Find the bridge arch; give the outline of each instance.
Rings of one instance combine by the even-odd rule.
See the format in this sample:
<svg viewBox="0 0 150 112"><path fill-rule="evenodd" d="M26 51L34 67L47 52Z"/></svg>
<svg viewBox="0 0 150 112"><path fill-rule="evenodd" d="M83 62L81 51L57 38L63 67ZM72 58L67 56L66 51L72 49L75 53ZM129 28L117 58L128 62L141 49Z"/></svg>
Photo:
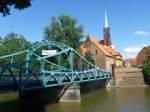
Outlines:
<svg viewBox="0 0 150 112"><path fill-rule="evenodd" d="M89 62L77 52L72 48L64 44L58 42L52 41L43 41L35 44L30 48L24 51L0 57L0 59L11 58L13 59L13 57L24 54L26 55L26 57L25 61L21 62L15 63L12 61L3 65L0 65L0 76L6 78L11 76L15 82L19 89L24 89L41 88L46 87L59 86L69 84L84 82L88 81L99 80L107 79L112 77L112 76L111 72L106 71L99 68ZM67 54L67 58L70 65L66 67L67 66L62 66L66 63L61 64L57 63L53 63L49 58L51 57L47 56L41 56L34 53L39 49L43 47L43 46L47 46L50 48L54 47L60 49L60 51L55 55L53 56L60 56L64 53ZM76 55L78 62L81 63L78 70L75 68L74 63L75 55ZM83 65L87 67L84 69ZM31 85L35 87L33 87L29 86ZM31 84L34 82L34 85Z"/></svg>
<svg viewBox="0 0 150 112"><path fill-rule="evenodd" d="M50 48L54 47L60 49L61 51L66 50L71 50L72 48L66 45L59 42L53 41L48 41L44 40L40 42L38 42L32 46L32 47L27 50L27 60L31 59L32 55L39 49L45 46L48 46L46 47Z"/></svg>

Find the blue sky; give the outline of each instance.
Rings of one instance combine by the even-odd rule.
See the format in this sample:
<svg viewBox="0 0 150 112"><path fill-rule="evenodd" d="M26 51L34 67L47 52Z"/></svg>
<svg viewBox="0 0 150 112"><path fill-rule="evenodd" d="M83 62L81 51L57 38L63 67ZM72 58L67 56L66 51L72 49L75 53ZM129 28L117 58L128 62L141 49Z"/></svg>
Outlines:
<svg viewBox="0 0 150 112"><path fill-rule="evenodd" d="M37 41L42 40L43 36L43 29L46 25L50 24L51 17L55 16L57 17L60 15L65 14L73 17L78 19L79 23L84 26L84 34L87 35L87 34L100 40L103 38L103 34L102 29L104 25L104 12L106 8L109 21L109 25L111 29L111 34L113 43L115 47L124 57L124 58L137 56L136 55L142 47L150 44L150 16L149 12L150 10L149 3L150 5L150 0L33 0L31 7L25 10L20 11L13 9L11 11L11 15L6 17L0 16L0 36L5 37L8 33L12 31L18 34L25 36L27 40L32 41Z"/></svg>

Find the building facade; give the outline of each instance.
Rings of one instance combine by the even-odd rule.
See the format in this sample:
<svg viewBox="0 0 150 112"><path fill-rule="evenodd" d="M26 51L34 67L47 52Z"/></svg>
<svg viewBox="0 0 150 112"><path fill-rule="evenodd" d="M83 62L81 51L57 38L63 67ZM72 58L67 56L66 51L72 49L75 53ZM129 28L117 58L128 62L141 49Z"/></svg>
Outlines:
<svg viewBox="0 0 150 112"><path fill-rule="evenodd" d="M150 46L146 46L148 47L145 47L141 50L137 56L137 64L140 65L145 65L143 64L148 63L146 62L147 60L148 54L150 57Z"/></svg>
<svg viewBox="0 0 150 112"><path fill-rule="evenodd" d="M112 47L104 45L105 44L101 44L101 42L96 40L96 39L91 37L87 37L87 39L82 43L81 48L83 54L87 54L85 53L91 54L96 66L97 66L103 69L110 70L112 69L112 65L115 65L117 67L121 67L123 66L123 62L122 57L120 54L121 53L116 52Z"/></svg>
<svg viewBox="0 0 150 112"><path fill-rule="evenodd" d="M92 37L88 36L87 37L85 41L83 43L82 41L81 48L83 54L89 53L90 54L91 54L96 66L97 66L104 69L110 70L112 69L112 65L115 65L117 67L122 67L123 65L123 60L121 54L116 51L112 46L111 36L110 32L110 28L108 24L108 20L107 15L105 10L105 24L103 30L103 40L101 40L99 41Z"/></svg>
<svg viewBox="0 0 150 112"><path fill-rule="evenodd" d="M125 61L125 67L136 67L137 63L137 59L135 58L131 58L129 59L125 59L124 63Z"/></svg>

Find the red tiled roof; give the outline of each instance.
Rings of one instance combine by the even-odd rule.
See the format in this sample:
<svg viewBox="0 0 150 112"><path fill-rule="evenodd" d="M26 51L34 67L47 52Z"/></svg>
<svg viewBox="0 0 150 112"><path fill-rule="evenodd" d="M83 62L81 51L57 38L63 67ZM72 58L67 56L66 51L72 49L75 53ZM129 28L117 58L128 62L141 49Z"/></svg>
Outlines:
<svg viewBox="0 0 150 112"><path fill-rule="evenodd" d="M125 63L128 64L126 63L137 64L137 59L136 58L132 58L130 59L125 59Z"/></svg>
<svg viewBox="0 0 150 112"><path fill-rule="evenodd" d="M96 45L99 49L100 50L104 53L104 55L112 57L116 58L115 57L117 56L121 56L120 53L116 52L115 49L114 49L109 46L104 46L102 43L102 41L98 41L94 38L89 38L88 36L88 39ZM83 44L81 47L81 49L83 52L84 54L86 52L87 48L84 48Z"/></svg>

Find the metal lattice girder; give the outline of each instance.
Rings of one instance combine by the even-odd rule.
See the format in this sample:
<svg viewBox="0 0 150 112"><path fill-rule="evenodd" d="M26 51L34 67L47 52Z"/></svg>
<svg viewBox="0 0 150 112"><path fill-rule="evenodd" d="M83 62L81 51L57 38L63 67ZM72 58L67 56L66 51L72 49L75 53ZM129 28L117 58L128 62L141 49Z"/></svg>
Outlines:
<svg viewBox="0 0 150 112"><path fill-rule="evenodd" d="M8 63L0 65L0 80L9 81L7 82L15 81L15 82L19 89L24 89L22 90L30 89L45 88L55 86L59 86L67 84L81 83L89 81L107 79L111 78L112 76L111 72L106 71L97 67L89 62L77 52L75 50L68 46L58 42L52 41L41 41L43 42L38 42L30 48L24 51L0 57L0 60L7 58L10 58L10 61ZM57 48L59 49L57 53L55 55L51 56L42 56L39 54L35 54L37 53L35 52L45 46L46 46L50 49L53 48ZM14 61L14 57L16 57L21 54L25 54L25 56L24 60L21 60L17 62ZM79 65L80 69L75 68L74 63L75 65L75 60L73 59L77 58L78 56L78 64L83 64ZM57 59L55 64L51 59L52 58L53 58ZM62 56L66 55L67 59L66 59ZM83 67L83 65L86 66L86 68Z"/></svg>

